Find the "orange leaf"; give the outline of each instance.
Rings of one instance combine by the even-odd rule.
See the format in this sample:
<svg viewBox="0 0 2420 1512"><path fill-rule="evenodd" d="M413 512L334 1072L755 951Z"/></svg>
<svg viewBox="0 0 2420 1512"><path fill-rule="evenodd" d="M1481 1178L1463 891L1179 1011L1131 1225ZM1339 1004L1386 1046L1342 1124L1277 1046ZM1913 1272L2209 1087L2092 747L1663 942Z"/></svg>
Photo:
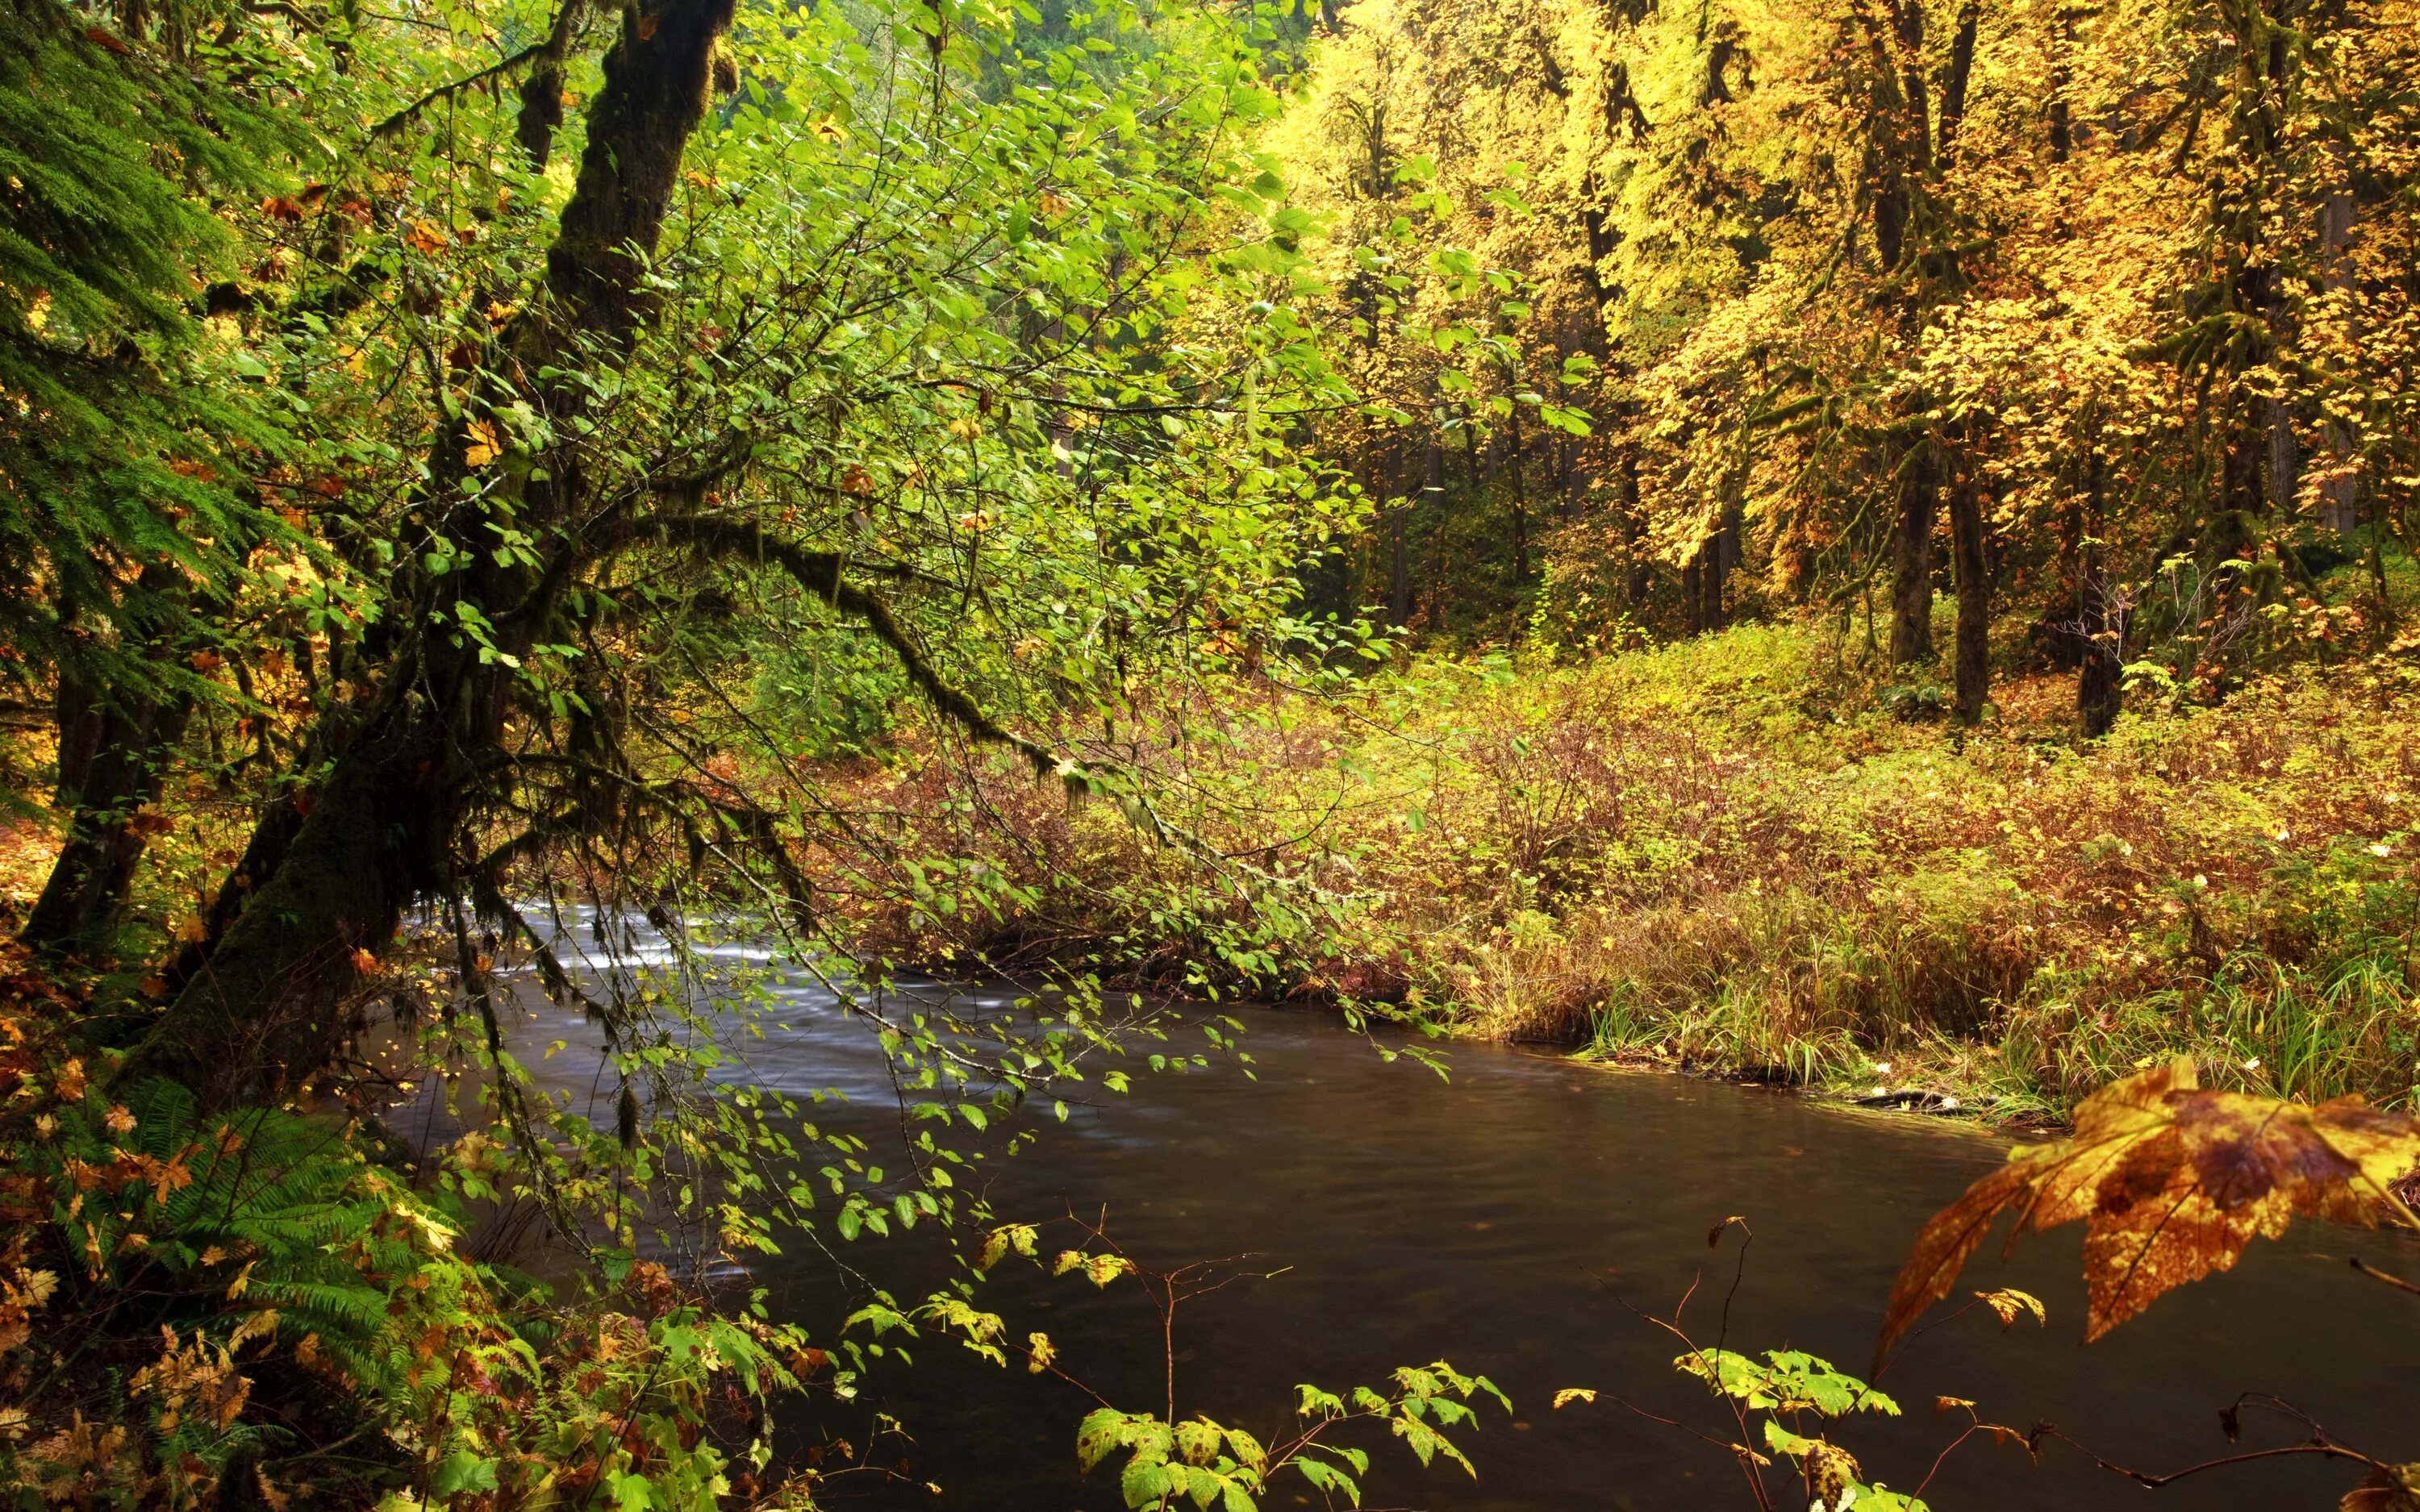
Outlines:
<svg viewBox="0 0 2420 1512"><path fill-rule="evenodd" d="M1964 1264L2002 1211L2025 1196L2031 1172L2013 1162L1976 1182L1949 1208L1935 1215L1920 1232L1889 1297L1873 1370L1877 1376L1892 1343L1930 1306L1948 1294Z"/></svg>
<svg viewBox="0 0 2420 1512"><path fill-rule="evenodd" d="M2086 1340L2096 1339L2174 1288L2232 1267L2253 1236L2278 1237L2296 1215L2373 1226L2384 1212L2402 1209L2388 1188L2420 1163L2420 1122L2348 1097L2314 1106L2198 1087L2193 1063L2182 1058L2112 1085L2079 1105L2075 1136L2062 1143L2017 1150L2008 1165L1979 1180L1920 1232L1887 1305L1877 1360L1928 1305L1947 1295L1964 1261L2000 1213L2014 1209L2022 1214L2010 1239L2072 1221L2086 1221Z"/></svg>

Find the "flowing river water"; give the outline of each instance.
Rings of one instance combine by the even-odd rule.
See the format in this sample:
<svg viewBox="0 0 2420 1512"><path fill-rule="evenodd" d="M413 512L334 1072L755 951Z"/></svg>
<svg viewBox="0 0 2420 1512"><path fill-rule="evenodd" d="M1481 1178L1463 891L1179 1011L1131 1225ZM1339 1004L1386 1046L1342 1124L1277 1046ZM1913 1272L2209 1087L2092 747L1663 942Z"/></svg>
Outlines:
<svg viewBox="0 0 2420 1512"><path fill-rule="evenodd" d="M1915 1116L1858 1114L1788 1093L1603 1069L1521 1048L1453 1045L1448 1080L1309 1012L1240 1009L1253 1076L1228 1062L1179 1074L1137 1073L1131 1092L1074 1107L1024 1152L984 1162L988 1197L1006 1219L1106 1214L1109 1234L1152 1268L1249 1255L1245 1277L1178 1309L1172 1339L1178 1405L1276 1440L1291 1421L1294 1386L1380 1384L1394 1366L1440 1359L1493 1378L1513 1402L1455 1436L1478 1469L1416 1468L1403 1445L1369 1439L1368 1506L1481 1509L1753 1507L1723 1444L1736 1436L1703 1388L1672 1371L1677 1342L1630 1309L1666 1315L1696 1282L1683 1321L1701 1343L1806 1350L1862 1375L1891 1277L1923 1220L2001 1159L2007 1141ZM2230 1453L2217 1412L2243 1391L2273 1393L2381 1459L2420 1459L2420 1303L2350 1273L2350 1257L2420 1275L2420 1238L2307 1225L2085 1347L2077 1229L2032 1238L2006 1263L1987 1245L1961 1288L2020 1286L2046 1301L2051 1323L2002 1329L1981 1307L1915 1340L1881 1382L1905 1415L1858 1418L1840 1434L1873 1477L1946 1509L2333 1507L2360 1467L2303 1458L2226 1468L2149 1492L2052 1443L2039 1459L1978 1435L1931 1471L1964 1415L1934 1415L1936 1396L1971 1397L1989 1419L2024 1427L2046 1418L2116 1460L2158 1473ZM1094 1402L1075 1387L926 1338L910 1367L878 1364L856 1403L811 1408L792 1432L863 1440L873 1410L896 1413L914 1441L883 1440L884 1473L843 1477L831 1504L1004 1512L1121 1512L1114 1473L1077 1473L1075 1426ZM1165 1393L1161 1319L1130 1278L1107 1287L1010 1263L983 1292L1016 1338L1047 1331L1067 1369L1122 1408L1159 1411ZM737 1075L800 1096L825 1094L814 1117L898 1149L895 1093L871 1035L814 988L781 988L783 1027L746 1041ZM856 1296L831 1259L798 1247L752 1268L777 1309L828 1340ZM597 1031L530 995L520 1039L544 1081L586 1099L610 1125L612 1090L579 1050ZM943 1273L928 1227L899 1241L862 1240L841 1252L906 1298ZM2242 1448L2295 1443L2302 1429L2252 1412ZM1742 1271L1736 1228L1710 1253L1708 1228L1734 1214L1754 1231ZM1318 1497L1289 1474L1263 1506L1317 1505ZM1613 1403L1614 1396L1714 1436L1711 1443ZM1597 1403L1549 1406L1563 1387L1597 1388ZM1078 1238L1063 1225L1044 1236L1045 1256ZM543 1060L535 1052L560 1038L574 1048Z"/></svg>

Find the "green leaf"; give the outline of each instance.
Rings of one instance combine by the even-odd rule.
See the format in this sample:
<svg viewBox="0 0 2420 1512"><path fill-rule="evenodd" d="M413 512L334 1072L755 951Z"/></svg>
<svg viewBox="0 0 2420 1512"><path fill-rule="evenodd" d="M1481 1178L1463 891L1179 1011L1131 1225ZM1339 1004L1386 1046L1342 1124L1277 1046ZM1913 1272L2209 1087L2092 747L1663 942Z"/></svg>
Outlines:
<svg viewBox="0 0 2420 1512"><path fill-rule="evenodd" d="M431 1472L429 1486L432 1496L442 1499L496 1489L498 1485L493 1458L462 1449L449 1455Z"/></svg>

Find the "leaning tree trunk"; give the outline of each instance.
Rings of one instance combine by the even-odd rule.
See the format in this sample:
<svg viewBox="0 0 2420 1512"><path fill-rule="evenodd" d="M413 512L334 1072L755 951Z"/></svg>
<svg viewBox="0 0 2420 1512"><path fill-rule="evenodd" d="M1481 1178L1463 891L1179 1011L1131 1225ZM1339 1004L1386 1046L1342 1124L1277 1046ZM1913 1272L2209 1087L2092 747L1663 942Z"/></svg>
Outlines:
<svg viewBox="0 0 2420 1512"><path fill-rule="evenodd" d="M1956 479L1949 489L1949 510L1958 607L1954 659L1954 713L1959 721L1971 725L1980 721L1990 687L1989 640L1991 584L1980 496L1975 479Z"/></svg>
<svg viewBox="0 0 2420 1512"><path fill-rule="evenodd" d="M1938 504L1938 492L1930 441L1921 441L1916 452L1904 460L1900 483L1900 507L1893 540L1893 606L1890 655L1894 666L1932 659L1935 654L1931 632L1933 536Z"/></svg>
<svg viewBox="0 0 2420 1512"><path fill-rule="evenodd" d="M514 692L509 667L431 633L392 662L370 712L309 801L289 846L205 961L197 962L165 1014L128 1063L128 1073L173 1075L217 1107L261 1097L318 1070L339 1043L343 1002L415 901L450 891L459 870L454 855L473 784L496 749ZM507 331L499 366L525 387L489 396L495 403L527 396L561 420L580 402L571 385L539 386L542 369L613 359L648 313L642 261L656 245L688 142L705 115L716 43L731 22L734 0L661 0L652 15L627 9L589 118L586 147L547 261L546 294ZM427 625L440 604L471 597L499 629L499 650L526 649L567 572L499 566L466 544L461 554L481 559L479 570L424 584L412 624ZM548 455L545 483L531 486L520 507L535 534L576 519L581 494L576 456ZM441 431L432 451L430 501L452 501L465 470L468 413ZM473 539L484 515L440 520L439 532ZM578 532L566 528L563 553L585 549Z"/></svg>

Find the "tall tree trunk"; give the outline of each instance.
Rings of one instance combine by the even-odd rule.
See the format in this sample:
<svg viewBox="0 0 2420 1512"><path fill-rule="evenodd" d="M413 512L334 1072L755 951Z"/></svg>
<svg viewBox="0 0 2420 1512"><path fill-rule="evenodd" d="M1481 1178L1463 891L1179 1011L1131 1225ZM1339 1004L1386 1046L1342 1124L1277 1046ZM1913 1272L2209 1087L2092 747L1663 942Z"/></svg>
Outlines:
<svg viewBox="0 0 2420 1512"><path fill-rule="evenodd" d="M2264 474L2268 509L2279 517L2291 517L2299 490L2301 456L2288 409L2282 400L2271 394L2261 400L2267 438Z"/></svg>
<svg viewBox="0 0 2420 1512"><path fill-rule="evenodd" d="M1951 482L1948 498L1958 608L1954 660L1954 713L1960 721L1971 725L1980 721L1990 687L1989 636L1992 594L1979 489L1976 480L1962 476Z"/></svg>
<svg viewBox="0 0 2420 1512"><path fill-rule="evenodd" d="M588 0L564 0L547 38L533 59L521 87L516 120L516 139L535 169L544 170L550 159L554 133L561 127L566 64L570 48L585 19Z"/></svg>
<svg viewBox="0 0 2420 1512"><path fill-rule="evenodd" d="M2048 110L2048 137L2052 162L2064 164L2068 160L2072 147L2072 135L2070 95L2072 86L2071 54L2074 39L2074 19L2067 6L2059 8L2050 79L2051 96Z"/></svg>
<svg viewBox="0 0 2420 1512"><path fill-rule="evenodd" d="M171 687L105 688L94 686L71 665L61 665L54 693L58 774L54 803L70 814L67 833L44 887L19 934L23 945L46 955L104 951L116 944L127 921L133 878L148 840L144 810L158 800L171 761L194 708L192 693ZM148 659L164 662L176 657L179 649L158 632L131 622L146 612L128 604L113 616ZM182 602L186 587L182 574L171 564L152 563L141 571L136 598Z"/></svg>
<svg viewBox="0 0 2420 1512"><path fill-rule="evenodd" d="M1976 0L1965 0L1958 13L1949 58L1944 74L1939 115L1939 147L1936 159L1944 171L1955 164L1979 23L1979 6Z"/></svg>
<svg viewBox="0 0 2420 1512"><path fill-rule="evenodd" d="M2321 424L2321 441L2327 455L2327 477L2319 486L2318 515L2320 525L2343 534L2352 532L2360 521L2350 439L2342 424L2329 418ZM2348 253L2356 205L2350 191L2332 192L2322 204L2319 225L2322 266L2326 287L2333 293L2349 294L2353 285Z"/></svg>
<svg viewBox="0 0 2420 1512"><path fill-rule="evenodd" d="M1871 91L1868 104L1869 160L1867 173L1877 254L1884 270L1897 269L1905 254L1907 238L1931 164L1928 92L1922 64L1924 10L1921 0L1888 0L1888 24L1878 23L1866 12Z"/></svg>
<svg viewBox="0 0 2420 1512"><path fill-rule="evenodd" d="M56 689L59 776L58 802L70 812L68 832L43 889L20 933L22 943L45 955L108 950L126 925L133 878L148 839L143 810L158 800L168 766L194 708L192 695L179 691L108 694L85 687L73 674L62 672Z"/></svg>
<svg viewBox="0 0 2420 1512"><path fill-rule="evenodd" d="M1694 628L1704 633L1723 629L1728 622L1726 599L1729 578L1739 560L1740 516L1736 505L1726 503L1718 515L1714 531L1699 548L1696 563L1696 584L1699 598Z"/></svg>
<svg viewBox="0 0 2420 1512"><path fill-rule="evenodd" d="M1626 601L1634 609L1644 604L1652 580L1652 565L1647 553L1647 524L1641 500L1638 448L1625 440L1621 454L1618 473L1620 520L1629 557L1628 576L1625 584Z"/></svg>
<svg viewBox="0 0 2420 1512"><path fill-rule="evenodd" d="M1514 583L1517 588L1529 580L1528 501L1526 493L1524 436L1517 408L1509 419L1510 471L1512 486L1512 523L1514 558Z"/></svg>
<svg viewBox="0 0 2420 1512"><path fill-rule="evenodd" d="M1916 453L1904 460L1900 483L1900 507L1893 539L1893 609L1889 656L1894 665L1931 660L1935 654L1931 627L1933 535L1938 504L1938 488L1930 441L1922 441Z"/></svg>
<svg viewBox="0 0 2420 1512"><path fill-rule="evenodd" d="M470 789L499 741L514 687L509 667L431 632L394 658L360 731L338 755L285 854L129 1062L126 1073L176 1076L215 1107L258 1098L318 1071L338 1044L341 1004L356 983L363 956L384 949L412 902L450 890L462 868L456 853ZM686 146L705 114L716 46L731 21L734 0L662 0L651 15L626 9L589 116L586 148L547 259L546 294L506 332L503 367L531 381L585 337L588 362L623 349L650 309L640 274L659 238ZM498 629L499 648L509 653L536 634L547 607L533 597L564 576L484 561L477 570L424 584L411 624L424 625L458 596L475 601ZM548 455L547 483L532 485L520 502L523 523L541 539L563 525L562 553L594 549L573 527L582 496L576 455ZM441 430L430 457L432 507L446 507L464 471L468 412ZM563 425L580 405L575 386L525 390ZM488 517L474 512L440 519L439 530L475 540Z"/></svg>
<svg viewBox="0 0 2420 1512"><path fill-rule="evenodd" d="M1387 509L1387 616L1398 629L1411 624L1411 542L1406 542L1406 533L1411 526L1412 499L1404 499Z"/></svg>
<svg viewBox="0 0 2420 1512"><path fill-rule="evenodd" d="M2081 642L2084 609L2083 557L2086 505L2079 500L2071 500L2056 508L2053 522L2056 542L2057 593L2044 608L2029 635L2035 653L2050 670L2059 671L2078 671L2087 651Z"/></svg>
<svg viewBox="0 0 2420 1512"><path fill-rule="evenodd" d="M2121 615L2115 612L2103 564L2103 548L2098 537L2106 518L2102 498L2106 479L2102 460L2095 450L2087 455L2085 496L2083 500L2077 572L2080 636L2083 643L2077 694L2078 714L2084 734L2091 738L2106 733L2120 710L2122 696L2123 637L2127 627Z"/></svg>
<svg viewBox="0 0 2420 1512"><path fill-rule="evenodd" d="M1397 625L1408 625L1414 609L1408 530L1412 508L1408 504L1397 513L1390 532L1390 611ZM1425 445L1423 482L1418 498L1431 515L1433 533L1443 510L1446 486L1445 452L1441 441L1432 437Z"/></svg>
<svg viewBox="0 0 2420 1512"><path fill-rule="evenodd" d="M1407 500L1393 505L1388 512L1388 602L1390 622L1399 628L1408 625L1412 610L1412 593L1408 557L1407 524L1413 506Z"/></svg>

